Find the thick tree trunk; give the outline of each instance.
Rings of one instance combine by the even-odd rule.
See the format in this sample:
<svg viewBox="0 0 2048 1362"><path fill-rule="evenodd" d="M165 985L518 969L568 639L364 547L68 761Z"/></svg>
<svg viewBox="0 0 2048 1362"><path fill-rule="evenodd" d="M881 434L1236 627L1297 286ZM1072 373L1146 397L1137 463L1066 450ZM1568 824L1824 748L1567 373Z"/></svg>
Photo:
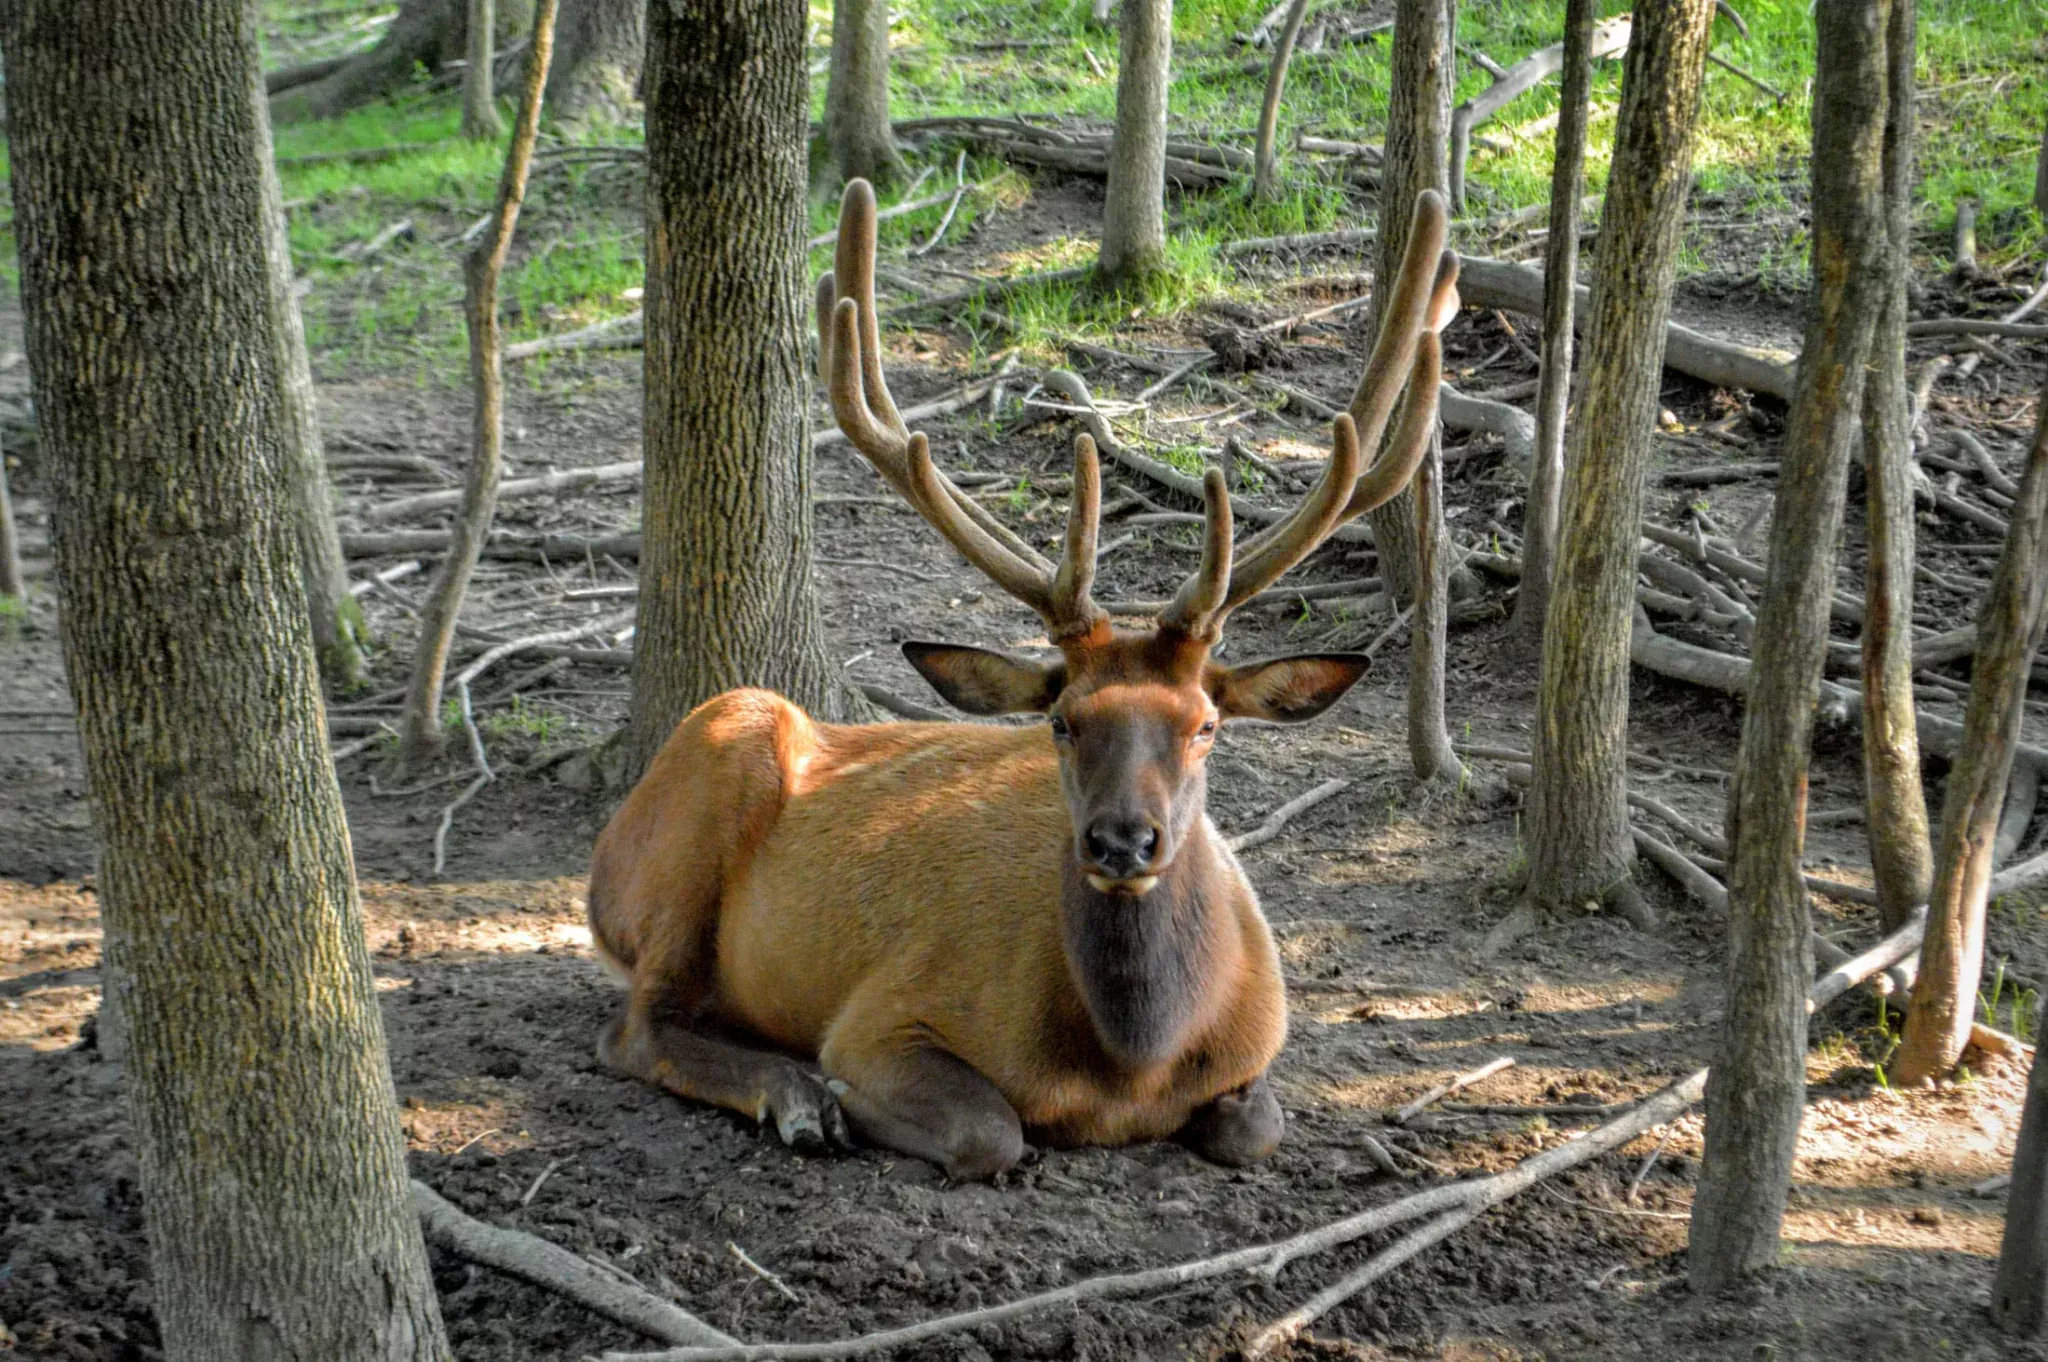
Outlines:
<svg viewBox="0 0 2048 1362"><path fill-rule="evenodd" d="M1452 89L1454 14L1452 0L1399 0L1395 10L1389 116L1378 218L1377 279L1394 279L1405 248L1415 201L1426 188L1448 195L1448 144ZM1417 582L1416 515L1413 490L1406 490L1369 514L1382 577L1397 608L1415 603ZM1371 334L1377 335L1381 317L1381 292L1376 287L1370 315Z"/></svg>
<svg viewBox="0 0 2048 1362"><path fill-rule="evenodd" d="M1592 37L1598 10L1597 0L1567 0L1562 58L1560 106L1555 145L1546 258L1541 363L1537 401L1537 434L1524 521L1522 570L1510 632L1521 658L1539 658L1552 583L1574 349L1574 312L1580 207L1589 105Z"/></svg>
<svg viewBox="0 0 2048 1362"><path fill-rule="evenodd" d="M2012 1183L2008 1194L2005 1229L1992 1292L1992 1315L2007 1333L2029 1338L2048 1337L2048 1063L2043 1063L2038 1047L2031 1072L2014 1162Z"/></svg>
<svg viewBox="0 0 2048 1362"><path fill-rule="evenodd" d="M1172 0L1124 0L1122 8L1116 120L1108 166L1103 237L1097 272L1099 284L1113 290L1141 286L1165 265L1164 175L1171 46Z"/></svg>
<svg viewBox="0 0 2048 1362"><path fill-rule="evenodd" d="M1887 235L1884 164L1887 99L1886 38L1891 0L1831 0L1818 6L1813 149L1813 296L1781 464L1767 580L1754 631L1752 676L1729 806L1729 973L1719 1049L1708 1085L1702 1175L1691 1223L1689 1268L1695 1290L1716 1292L1775 1261L1804 1100L1811 926L1802 862L1812 725L1828 638L1837 546L1851 452L1859 433L1869 351L1877 317L1885 305Z"/></svg>
<svg viewBox="0 0 2048 1362"><path fill-rule="evenodd" d="M1867 833L1884 928L1894 931L1928 898L1932 883L1932 851L1914 709L1911 617L1915 569L1915 533L1909 384L1906 373L1907 286L1910 278L1913 218L1915 0L1893 0L1887 39L1888 104L1884 153L1886 240L1884 294L1875 332L1863 413L1868 557L1862 651Z"/></svg>
<svg viewBox="0 0 2048 1362"><path fill-rule="evenodd" d="M449 1354L407 1189L403 1147L325 726L292 522L275 305L266 254L256 7L191 0L19 0L0 9L28 346L51 477L64 640L103 847L100 881L110 972L126 979L127 1081L165 1354L173 1362L446 1360Z"/></svg>
<svg viewBox="0 0 2048 1362"><path fill-rule="evenodd" d="M644 512L628 768L635 777L690 708L735 685L770 686L824 719L839 717L845 700L828 655L812 584L805 261L807 143L806 6L799 0L703 0L687 9L651 5L647 75L648 223Z"/></svg>
<svg viewBox="0 0 2048 1362"><path fill-rule="evenodd" d="M557 26L556 51L544 102L548 119L556 124L577 124L600 116L622 120L638 101L646 37L646 0L565 0Z"/></svg>
<svg viewBox="0 0 2048 1362"><path fill-rule="evenodd" d="M466 0L468 11L466 27L466 58L462 84L463 106L460 129L464 137L477 140L494 140L503 135L503 125L496 107L493 69L495 50L494 44L495 0Z"/></svg>
<svg viewBox="0 0 2048 1362"><path fill-rule="evenodd" d="M470 376L473 390L472 454L459 509L450 533L450 546L439 567L420 616L419 636L401 723L400 768L412 768L439 752L443 739L441 712L446 666L462 601L491 526L502 469L503 386L497 309L499 280L523 203L552 52L556 0L539 0L515 131L506 157L490 226L464 262Z"/></svg>
<svg viewBox="0 0 2048 1362"><path fill-rule="evenodd" d="M1602 902L1630 912L1640 904L1630 879L1635 850L1625 805L1629 652L1645 470L1655 425L1663 354L1713 0L1679 0L1638 10L1627 55L1591 302L1578 420L1565 476L1554 582L1543 646L1530 807L1530 908L1539 917Z"/></svg>
<svg viewBox="0 0 2048 1362"><path fill-rule="evenodd" d="M2028 462L2001 557L1981 616L1962 749L1947 778L1927 930L1895 1070L1904 1084L1947 1074L1959 1060L1968 1041L1983 961L1985 917L1996 830L2019 734L2032 660L2048 617L2042 606L2048 585L2048 402L2044 397Z"/></svg>
<svg viewBox="0 0 2048 1362"><path fill-rule="evenodd" d="M1278 115L1287 72L1309 0L1292 0L1281 29L1270 65L1255 141L1254 162L1254 196L1264 201L1279 198L1278 163L1276 148Z"/></svg>
<svg viewBox="0 0 2048 1362"><path fill-rule="evenodd" d="M300 569L314 644L323 678L330 689L343 693L363 684L366 674L367 625L360 607L349 592L345 562L336 525L334 499L326 469L304 331L293 288L294 278L282 193L272 153L269 123L259 96L266 252L269 267L273 318L272 335L278 346L280 436L291 473L288 505L299 545Z"/></svg>
<svg viewBox="0 0 2048 1362"><path fill-rule="evenodd" d="M468 0L400 0L399 12L378 44L320 79L279 92L271 100L271 117L279 122L334 116L404 88L421 68L431 72L450 62L468 57ZM496 39L528 30L533 12L533 0L495 0Z"/></svg>
<svg viewBox="0 0 2048 1362"><path fill-rule="evenodd" d="M889 115L889 6L886 0L834 0L832 43L825 115L826 136L840 179L865 178L879 185L898 178L904 165L896 150Z"/></svg>

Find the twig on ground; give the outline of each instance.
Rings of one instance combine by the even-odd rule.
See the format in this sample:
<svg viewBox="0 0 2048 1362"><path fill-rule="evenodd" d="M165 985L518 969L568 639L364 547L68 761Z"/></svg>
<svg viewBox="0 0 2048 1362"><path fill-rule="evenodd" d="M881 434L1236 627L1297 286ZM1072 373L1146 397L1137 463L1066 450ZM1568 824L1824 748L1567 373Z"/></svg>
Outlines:
<svg viewBox="0 0 2048 1362"><path fill-rule="evenodd" d="M1245 851L1275 839L1290 821L1304 812L1326 801L1349 787L1350 782L1342 778L1332 778L1322 782L1303 794L1279 807L1257 827L1227 841L1233 853Z"/></svg>
<svg viewBox="0 0 2048 1362"><path fill-rule="evenodd" d="M1386 1119L1390 1124L1403 1125L1433 1103L1514 1065L1516 1061L1510 1056L1500 1056L1477 1069L1460 1074L1445 1082L1435 1086L1389 1115Z"/></svg>
<svg viewBox="0 0 2048 1362"><path fill-rule="evenodd" d="M1274 1348L1293 1339L1312 1322L1428 1248L1445 1239L1477 1218L1486 1207L1475 1205L1449 1210L1368 1259L1364 1264L1261 1331L1244 1349L1248 1360L1266 1357Z"/></svg>
<svg viewBox="0 0 2048 1362"><path fill-rule="evenodd" d="M568 1160L564 1159L556 1159L547 1164L521 1197L519 1203L521 1207L529 1207L549 1178Z"/></svg>
<svg viewBox="0 0 2048 1362"><path fill-rule="evenodd" d="M778 1275L763 1266L746 1253L736 1242L728 1241L727 1250L739 1263L768 1284L786 1299L794 1303L801 1303L801 1296L795 1291Z"/></svg>

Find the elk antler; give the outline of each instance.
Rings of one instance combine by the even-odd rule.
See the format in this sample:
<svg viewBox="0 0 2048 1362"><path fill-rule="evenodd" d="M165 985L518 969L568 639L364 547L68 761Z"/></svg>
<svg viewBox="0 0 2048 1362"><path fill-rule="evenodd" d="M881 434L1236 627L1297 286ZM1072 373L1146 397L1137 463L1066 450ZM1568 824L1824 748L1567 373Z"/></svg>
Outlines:
<svg viewBox="0 0 2048 1362"><path fill-rule="evenodd" d="M884 479L976 568L1042 617L1053 642L1085 635L1108 619L1091 598L1100 505L1100 473L1094 442L1084 435L1076 439L1072 498L1062 560L1055 566L950 481L933 463L925 434L907 431L882 375L874 290L876 208L872 189L864 179L849 181L843 199L834 271L820 279L817 291L821 369L837 425Z"/></svg>
<svg viewBox="0 0 2048 1362"><path fill-rule="evenodd" d="M1390 499L1412 478L1434 432L1441 372L1439 330L1457 310L1457 257L1444 248L1448 222L1442 199L1431 190L1418 197L1410 237L1384 311L1379 338L1349 412L1335 418L1332 453L1319 482L1293 513L1258 533L1233 551L1228 497L1218 469L1205 477L1205 544L1201 563L1158 618L1159 625L1198 638L1215 639L1229 613L1301 561L1342 523ZM1377 448L1405 384L1407 396L1394 437L1367 475L1360 477L1362 451Z"/></svg>

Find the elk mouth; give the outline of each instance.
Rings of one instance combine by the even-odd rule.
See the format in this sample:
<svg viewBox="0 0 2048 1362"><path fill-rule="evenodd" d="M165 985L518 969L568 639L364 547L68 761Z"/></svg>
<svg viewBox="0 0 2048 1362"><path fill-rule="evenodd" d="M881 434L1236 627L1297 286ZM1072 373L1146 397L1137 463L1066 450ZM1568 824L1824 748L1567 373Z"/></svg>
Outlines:
<svg viewBox="0 0 2048 1362"><path fill-rule="evenodd" d="M1141 897L1149 893L1157 886L1160 876L1154 872L1116 878L1091 870L1086 873L1088 884L1102 894L1132 897Z"/></svg>

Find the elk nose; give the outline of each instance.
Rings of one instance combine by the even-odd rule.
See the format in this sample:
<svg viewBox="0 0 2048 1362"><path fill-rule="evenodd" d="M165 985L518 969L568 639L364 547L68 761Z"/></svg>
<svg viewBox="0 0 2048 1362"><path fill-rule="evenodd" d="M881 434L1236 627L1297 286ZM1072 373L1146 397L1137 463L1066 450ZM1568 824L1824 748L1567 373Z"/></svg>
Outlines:
<svg viewBox="0 0 2048 1362"><path fill-rule="evenodd" d="M1159 828L1149 821L1105 818L1092 822L1084 835L1089 858L1102 873L1115 877L1131 876L1145 869L1159 850L1161 838Z"/></svg>

